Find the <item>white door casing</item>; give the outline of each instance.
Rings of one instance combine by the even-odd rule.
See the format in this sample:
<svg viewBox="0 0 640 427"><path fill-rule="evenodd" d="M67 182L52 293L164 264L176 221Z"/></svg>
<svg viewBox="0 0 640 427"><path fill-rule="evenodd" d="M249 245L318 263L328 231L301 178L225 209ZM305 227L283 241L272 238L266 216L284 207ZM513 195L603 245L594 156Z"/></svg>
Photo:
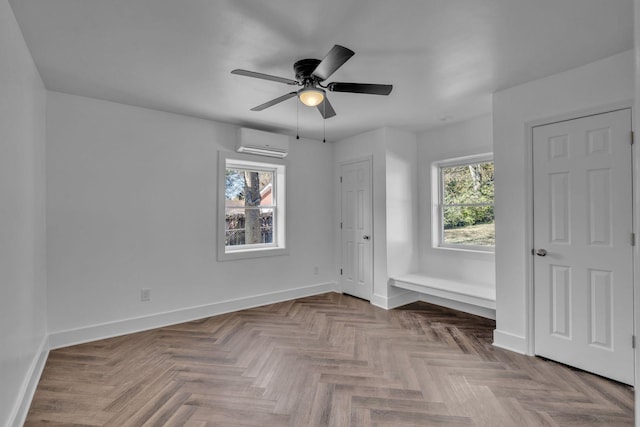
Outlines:
<svg viewBox="0 0 640 427"><path fill-rule="evenodd" d="M369 159L341 165L341 258L341 284L343 292L367 300L371 300L373 283L372 219L371 188L371 161Z"/></svg>
<svg viewBox="0 0 640 427"><path fill-rule="evenodd" d="M535 353L627 384L634 384L633 315L633 264L632 235L633 229L632 182L631 109L617 111L533 127L534 280Z"/></svg>

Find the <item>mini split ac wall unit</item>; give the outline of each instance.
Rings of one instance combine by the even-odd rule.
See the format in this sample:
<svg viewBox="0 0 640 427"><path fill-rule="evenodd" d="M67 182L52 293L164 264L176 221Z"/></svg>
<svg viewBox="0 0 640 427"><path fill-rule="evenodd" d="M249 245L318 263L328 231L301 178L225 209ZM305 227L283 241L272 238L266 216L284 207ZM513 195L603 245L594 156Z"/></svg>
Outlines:
<svg viewBox="0 0 640 427"><path fill-rule="evenodd" d="M252 154L272 157L283 158L287 156L289 147L289 136L277 134L246 128L240 128L238 134L236 146L236 151L242 153Z"/></svg>

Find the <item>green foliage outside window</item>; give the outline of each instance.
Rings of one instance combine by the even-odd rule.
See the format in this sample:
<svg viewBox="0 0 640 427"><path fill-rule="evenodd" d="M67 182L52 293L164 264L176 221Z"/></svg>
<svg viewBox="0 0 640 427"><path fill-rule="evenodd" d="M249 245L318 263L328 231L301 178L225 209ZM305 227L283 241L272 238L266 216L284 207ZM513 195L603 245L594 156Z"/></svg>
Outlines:
<svg viewBox="0 0 640 427"><path fill-rule="evenodd" d="M491 162L442 168L443 180L443 217L445 229L493 222L494 178L494 166Z"/></svg>
<svg viewBox="0 0 640 427"><path fill-rule="evenodd" d="M477 246L493 246L495 242L493 223L494 223L494 162L482 162L441 168L442 196L441 203L442 227L444 231L443 238L443 244L457 244Z"/></svg>

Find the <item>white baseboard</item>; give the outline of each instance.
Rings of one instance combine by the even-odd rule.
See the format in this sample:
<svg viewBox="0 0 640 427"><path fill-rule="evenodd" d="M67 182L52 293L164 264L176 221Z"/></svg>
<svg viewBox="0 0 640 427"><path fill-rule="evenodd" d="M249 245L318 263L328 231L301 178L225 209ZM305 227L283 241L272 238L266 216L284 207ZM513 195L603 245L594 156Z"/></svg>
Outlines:
<svg viewBox="0 0 640 427"><path fill-rule="evenodd" d="M379 295L373 294L370 303L375 306L380 307L378 308L388 309L387 302L387 298Z"/></svg>
<svg viewBox="0 0 640 427"><path fill-rule="evenodd" d="M419 300L419 296L415 292L410 291L404 292L387 298L386 303L388 309L392 309L406 305L415 302Z"/></svg>
<svg viewBox="0 0 640 427"><path fill-rule="evenodd" d="M394 294L388 297L383 296L374 294L370 302L371 304L376 306L387 310L392 309L408 304L418 301L418 295L414 292L410 291L406 291L402 289L391 288Z"/></svg>
<svg viewBox="0 0 640 427"><path fill-rule="evenodd" d="M527 341L525 337L520 336L512 334L496 329L494 332L494 340L493 345L500 348L516 352L522 354L527 354Z"/></svg>
<svg viewBox="0 0 640 427"><path fill-rule="evenodd" d="M214 303L145 316L57 332L53 332L49 336L50 349L55 349L69 346L157 328L204 318L217 315L303 297L330 292L341 292L338 288L338 284L333 282L319 284L270 293Z"/></svg>
<svg viewBox="0 0 640 427"><path fill-rule="evenodd" d="M12 413L9 418L7 426L16 427L23 426L29 411L30 406L49 354L49 345L47 335L42 340L42 341L28 371L16 400L16 404Z"/></svg>

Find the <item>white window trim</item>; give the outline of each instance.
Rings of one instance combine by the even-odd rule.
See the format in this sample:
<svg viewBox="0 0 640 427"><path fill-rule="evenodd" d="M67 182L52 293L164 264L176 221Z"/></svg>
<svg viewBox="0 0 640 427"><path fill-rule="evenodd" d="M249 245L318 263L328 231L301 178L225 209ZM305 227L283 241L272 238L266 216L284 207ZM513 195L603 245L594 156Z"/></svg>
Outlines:
<svg viewBox="0 0 640 427"><path fill-rule="evenodd" d="M443 243L444 239L444 229L442 225L442 208L441 203L443 196L443 189L441 173L441 168L478 163L493 162L493 153L482 153L482 154L446 159L432 163L431 168L431 187L432 205L431 226L432 248L440 250L478 253L489 254L494 254L496 246L455 245Z"/></svg>
<svg viewBox="0 0 640 427"><path fill-rule="evenodd" d="M218 261L225 261L283 255L288 255L289 251L286 245L286 231L287 227L286 216L286 161L274 158L265 158L258 156L220 151L218 157L218 197L217 252ZM244 245L240 248L230 248L225 246L225 187L227 162L240 167L274 171L273 193L276 197L274 214L275 226L274 243L266 245L261 244L251 245Z"/></svg>

